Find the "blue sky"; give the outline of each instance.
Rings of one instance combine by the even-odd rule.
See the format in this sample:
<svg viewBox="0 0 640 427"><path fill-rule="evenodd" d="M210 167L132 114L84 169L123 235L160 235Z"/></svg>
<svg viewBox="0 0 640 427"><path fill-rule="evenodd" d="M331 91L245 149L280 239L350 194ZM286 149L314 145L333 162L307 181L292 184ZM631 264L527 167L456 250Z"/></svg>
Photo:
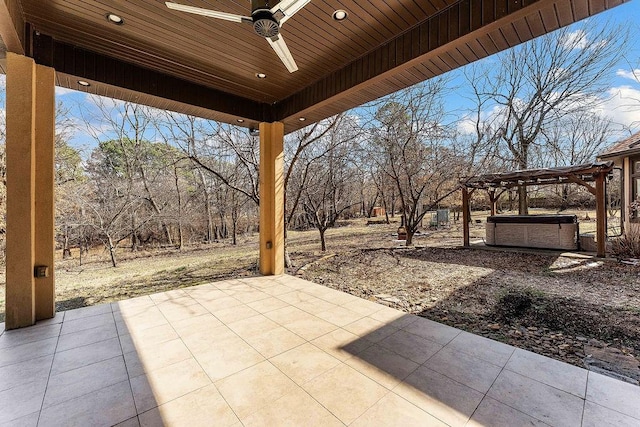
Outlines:
<svg viewBox="0 0 640 427"><path fill-rule="evenodd" d="M612 72L611 79L611 87L601 108L604 114L608 114L625 127L624 133L640 131L640 41L634 41L630 51L625 54L626 58L618 64ZM630 27L633 32L633 40L640 40L640 0L634 0L588 19L596 22L607 22L613 25L622 25ZM94 108L84 93L62 88L56 90L58 100L62 101L71 111L75 121L80 125L82 123L81 112L88 113ZM453 70L450 76L453 85L457 87L461 96L449 97L447 109L451 111L461 111L470 107L464 96L464 78L460 70ZM96 145L96 139L80 126L69 141L74 146L84 150L84 156L88 155L87 151ZM0 79L0 86L5 82Z"/></svg>

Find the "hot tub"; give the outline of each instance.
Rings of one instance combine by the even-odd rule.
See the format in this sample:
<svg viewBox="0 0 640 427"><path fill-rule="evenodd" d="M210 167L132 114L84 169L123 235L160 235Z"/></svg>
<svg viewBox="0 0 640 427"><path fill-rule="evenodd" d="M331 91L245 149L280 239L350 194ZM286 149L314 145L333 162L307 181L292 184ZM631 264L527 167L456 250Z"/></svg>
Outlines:
<svg viewBox="0 0 640 427"><path fill-rule="evenodd" d="M486 244L492 246L504 246L572 250L578 250L578 224L576 215L501 215L488 217L486 225Z"/></svg>

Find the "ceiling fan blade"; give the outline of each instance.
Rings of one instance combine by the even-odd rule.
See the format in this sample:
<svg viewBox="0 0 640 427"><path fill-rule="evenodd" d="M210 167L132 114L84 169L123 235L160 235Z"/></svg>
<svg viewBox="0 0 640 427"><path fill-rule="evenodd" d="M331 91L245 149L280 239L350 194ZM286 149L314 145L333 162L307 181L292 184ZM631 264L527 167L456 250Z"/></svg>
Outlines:
<svg viewBox="0 0 640 427"><path fill-rule="evenodd" d="M298 70L298 68L282 36L279 34L271 38L266 38L267 40L278 56L290 73L292 73Z"/></svg>
<svg viewBox="0 0 640 427"><path fill-rule="evenodd" d="M279 10L284 16L278 19L281 26L287 20L310 2L310 0L282 0L275 6L270 10L275 16Z"/></svg>
<svg viewBox="0 0 640 427"><path fill-rule="evenodd" d="M242 22L252 22L252 18L248 17L222 12L196 7L170 2L165 2L166 6L170 9L203 16L226 20L229 21L241 23Z"/></svg>

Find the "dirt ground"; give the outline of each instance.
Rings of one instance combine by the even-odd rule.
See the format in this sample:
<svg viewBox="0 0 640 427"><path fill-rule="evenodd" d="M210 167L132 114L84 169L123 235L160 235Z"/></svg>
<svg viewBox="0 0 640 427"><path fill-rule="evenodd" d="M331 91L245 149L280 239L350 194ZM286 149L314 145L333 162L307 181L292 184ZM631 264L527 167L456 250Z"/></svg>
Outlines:
<svg viewBox="0 0 640 427"><path fill-rule="evenodd" d="M580 366L590 365L613 371L628 379L640 381L640 266L625 265L614 260L567 257L554 252L528 252L461 248L461 231L458 223L447 229L426 231L415 237L413 248L406 248L393 237L399 223L368 225L363 220L345 222L341 227L327 231L327 253L319 252L318 231L288 232L288 248L293 264L288 273L346 292ZM183 251L165 250L132 253L122 250L118 268L109 267L106 252L97 251L84 259L81 266L77 257L59 261L56 269L57 309L63 310L107 302L233 277L257 275L257 236L248 236L238 246L216 243ZM474 224L470 236L477 241L484 235L484 223ZM4 310L4 282L0 286L0 310ZM5 314L0 311L0 322Z"/></svg>

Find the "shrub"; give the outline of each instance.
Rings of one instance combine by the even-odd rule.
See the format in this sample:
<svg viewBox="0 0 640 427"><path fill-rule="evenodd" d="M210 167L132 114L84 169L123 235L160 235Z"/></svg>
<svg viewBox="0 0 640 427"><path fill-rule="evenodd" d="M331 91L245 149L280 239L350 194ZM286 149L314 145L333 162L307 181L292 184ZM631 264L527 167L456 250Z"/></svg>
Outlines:
<svg viewBox="0 0 640 427"><path fill-rule="evenodd" d="M640 258L640 224L632 224L625 232L622 236L613 240L611 244L611 251L612 255L618 258Z"/></svg>

